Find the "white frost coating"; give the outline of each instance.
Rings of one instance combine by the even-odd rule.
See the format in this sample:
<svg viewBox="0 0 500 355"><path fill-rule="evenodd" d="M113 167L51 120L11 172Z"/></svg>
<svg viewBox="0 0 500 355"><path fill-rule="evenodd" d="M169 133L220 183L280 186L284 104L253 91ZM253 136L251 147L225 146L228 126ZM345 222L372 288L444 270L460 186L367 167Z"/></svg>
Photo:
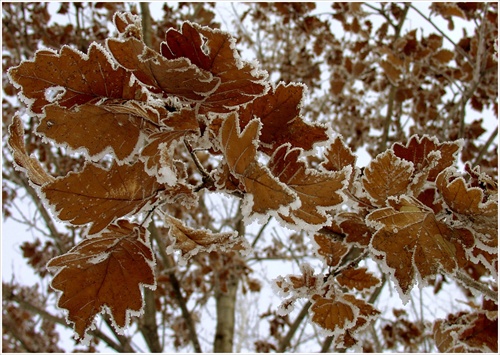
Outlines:
<svg viewBox="0 0 500 355"><path fill-rule="evenodd" d="M52 103L59 100L63 97L66 92L66 88L65 88L61 86L55 86L47 88L46 87L44 94L45 98L48 102Z"/></svg>
<svg viewBox="0 0 500 355"><path fill-rule="evenodd" d="M102 252L92 257L87 260L87 263L94 264L98 264L102 262L107 259L110 255L110 253L108 252Z"/></svg>
<svg viewBox="0 0 500 355"><path fill-rule="evenodd" d="M174 172L171 168L167 166L163 166L158 169L158 174L156 175L158 183L166 184L170 186L174 186L177 182L177 178L175 173Z"/></svg>

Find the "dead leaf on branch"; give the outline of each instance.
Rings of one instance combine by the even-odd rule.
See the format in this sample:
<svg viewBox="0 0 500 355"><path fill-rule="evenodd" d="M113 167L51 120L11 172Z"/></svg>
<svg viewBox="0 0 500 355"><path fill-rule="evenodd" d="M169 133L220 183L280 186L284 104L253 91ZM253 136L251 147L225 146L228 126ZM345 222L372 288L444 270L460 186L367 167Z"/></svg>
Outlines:
<svg viewBox="0 0 500 355"><path fill-rule="evenodd" d="M245 193L243 207L243 213L251 218L260 216L267 219L271 213L277 216L277 212L285 216L292 207L297 207L300 202L294 192L272 175L269 169L260 164L257 157L257 142L261 125L258 120L252 120L240 134L239 123L237 114L233 112L229 114L223 123L220 129L220 138L221 150L225 158L231 174L239 180L243 187Z"/></svg>
<svg viewBox="0 0 500 355"><path fill-rule="evenodd" d="M361 267L359 268L349 268L345 269L336 277L336 281L342 286L346 287L352 290L355 289L359 290L363 290L370 289L379 285L381 281L366 269L368 268Z"/></svg>
<svg viewBox="0 0 500 355"><path fill-rule="evenodd" d="M460 141L439 143L436 138L425 135L419 138L417 135L413 135L408 142L406 146L400 143L396 143L391 147L395 155L407 161L412 162L416 171L422 171L429 169L427 180L431 181L435 181L439 173L446 168L455 164L461 145ZM430 153L439 152L439 155Z"/></svg>
<svg viewBox="0 0 500 355"><path fill-rule="evenodd" d="M380 154L364 169L363 184L364 188L368 193L371 199L376 205L381 207L386 205L386 200L390 197L408 193L408 189L411 182L411 178L414 170L413 164L397 157L392 150L388 150Z"/></svg>
<svg viewBox="0 0 500 355"><path fill-rule="evenodd" d="M321 164L323 168L329 171L341 171L344 167L349 166L355 167L356 160L356 156L352 152L350 148L345 144L341 136L337 136L334 140L328 147L325 153L325 161Z"/></svg>
<svg viewBox="0 0 500 355"><path fill-rule="evenodd" d="M115 59L121 66L129 71L141 82L149 87L151 91L167 95L172 95L187 100L198 102L203 100L217 88L220 82L219 78L213 76L208 72L197 67L184 58L180 58L172 60L167 59L155 51L147 47L145 43L135 38L128 38L124 40L120 39L108 39L106 43L109 50Z"/></svg>
<svg viewBox="0 0 500 355"><path fill-rule="evenodd" d="M74 325L74 329L80 339L85 338L87 332L93 325L95 316L104 311L108 312L117 330L121 331L130 325L130 317L142 314L144 304L141 291L145 285L154 290L156 285L153 267L155 262L154 257L149 245L149 239L144 228L136 224L121 220L115 225L110 226L106 232L95 238L85 239L65 254L54 258L48 262L47 266L51 272L57 272L51 284L52 288L62 292L58 301L58 306L69 311L66 319Z"/></svg>
<svg viewBox="0 0 500 355"><path fill-rule="evenodd" d="M36 114L41 114L44 106L53 103L57 103L61 106L69 108L102 98L135 99L144 100L141 86L137 83L131 84L131 74L122 68L114 68L105 50L99 44L91 43L87 55L68 46L63 46L59 53L48 50L38 50L33 61L25 61L18 66L10 69L9 73L12 83L21 89L22 96L26 98L28 107Z"/></svg>
<svg viewBox="0 0 500 355"><path fill-rule="evenodd" d="M343 243L339 241L336 241L332 238L323 234L314 234L314 240L318 247L317 252L321 257L325 259L327 265L333 268L339 266L345 255L349 252L349 248Z"/></svg>
<svg viewBox="0 0 500 355"><path fill-rule="evenodd" d="M24 141L24 130L22 121L17 114L13 117L13 121L9 128L9 134L8 143L13 153L13 157L16 165L24 171L25 171L29 180L35 185L42 186L55 180L54 177L48 174L46 170L41 165L37 158L28 156Z"/></svg>
<svg viewBox="0 0 500 355"><path fill-rule="evenodd" d="M132 153L136 151L141 140L141 127L143 123L143 118L126 113L113 112L114 108L103 105L83 104L72 109L68 109L57 105L49 105L45 107L45 115L37 128L37 132L50 139L59 145L66 146L74 150L84 149L92 160L101 156L112 151L119 162L125 161Z"/></svg>
<svg viewBox="0 0 500 355"><path fill-rule="evenodd" d="M304 229L304 225L321 226L328 222L329 218L325 211L332 210L345 200L341 192L345 187L348 177L348 173L345 169L337 172L321 171L307 168L307 165L298 159L301 153L301 148L292 149L290 144L284 144L275 151L269 163L269 167L272 174L296 193L301 202L300 208L292 210L289 216L281 216L286 222L296 225L301 225Z"/></svg>
<svg viewBox="0 0 500 355"><path fill-rule="evenodd" d="M263 94L267 90L267 85L264 80L267 79L267 72L260 70L250 63L242 61L235 48L236 41L232 36L219 30L201 26L185 21L180 32L172 28L166 32L166 41L161 43L161 52L164 57L171 60L181 58L186 58L195 65L211 73L220 80L220 84L215 91L205 100L200 108L200 113L213 112L229 112L231 108L248 102Z"/></svg>
<svg viewBox="0 0 500 355"><path fill-rule="evenodd" d="M257 98L253 101L239 108L238 112L240 120L240 128L242 128L257 116L262 123L262 130L260 138L260 145L259 149L271 156L276 149L285 143L289 143L294 147L299 147L309 151L315 143L328 140L327 128L323 126L310 124L304 121L300 114L303 97L304 85L298 84L290 84L286 85L281 82L278 86L263 96Z"/></svg>
<svg viewBox="0 0 500 355"><path fill-rule="evenodd" d="M203 229L194 229L186 226L179 220L170 216L166 216L166 221L169 226L169 236L173 242L167 250L180 250L182 258L185 261L200 252L211 252L217 250L223 252L237 251L243 253L249 250L249 244L242 236L238 236L237 232L216 233Z"/></svg>
<svg viewBox="0 0 500 355"><path fill-rule="evenodd" d="M109 171L91 163L86 164L83 170L77 173L71 172L67 175L43 186L42 191L49 204L53 205L58 218L76 225L80 225L90 223L89 235L98 233L115 220L132 213L137 213L155 202L158 198L158 193L166 188L157 182L155 178L148 175L144 170L144 164L139 161L131 165L121 165L113 164Z"/></svg>
<svg viewBox="0 0 500 355"><path fill-rule="evenodd" d="M390 200L390 207L382 208L374 211L367 216L367 221L375 230L371 243L372 250L375 255L381 256L386 270L390 273L399 289L401 297L404 302L408 301L409 294L416 281L415 277L418 273L419 279L425 282L440 272L452 273L457 265L456 254L460 244L450 241L451 230L444 223L437 221L432 210L413 199L401 197L399 201Z"/></svg>

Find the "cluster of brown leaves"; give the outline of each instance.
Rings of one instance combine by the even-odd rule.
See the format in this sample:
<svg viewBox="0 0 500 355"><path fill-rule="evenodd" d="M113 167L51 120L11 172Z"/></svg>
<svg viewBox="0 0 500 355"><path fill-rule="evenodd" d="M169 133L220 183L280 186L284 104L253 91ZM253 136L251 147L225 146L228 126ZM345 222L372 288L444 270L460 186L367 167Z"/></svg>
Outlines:
<svg viewBox="0 0 500 355"><path fill-rule="evenodd" d="M240 58L235 49L235 40L224 32L184 21L180 30L169 28L158 52L146 45L138 16L121 12L113 17L119 37L106 39L102 44L91 44L86 54L66 45L59 51L39 50L33 59L9 70L10 80L20 91L30 114L41 119L36 133L56 146L78 153L84 161L79 170L60 175L52 174L25 148L23 124L19 116L14 117L8 140L16 163L60 220L88 227L86 237L68 252L51 260L47 266L56 273L51 287L62 292L58 304L68 311L67 318L81 339L87 335L96 315L107 310L118 331L130 325L130 316L143 313L142 288L157 288L150 237L146 227L152 213L162 214L172 240L169 250L180 250L184 258L215 250L246 251L247 243L234 233L217 233L194 229L165 212L168 205L180 205L187 209L197 205L199 190L220 191L243 198L242 213L246 222L258 219L265 222L271 215L292 228L313 233L318 255L329 268L328 275L316 275L310 267L304 266L301 274L278 279L277 285L288 298L281 307L287 312L298 297L311 300L311 320L334 336L338 346L350 347L358 343L357 334L380 313L365 298L380 284L380 278L356 264L362 256L371 255L391 278L405 301L416 282L426 284L442 273L453 277L472 265L482 264L484 274L469 276L477 283L482 275L497 275L497 188L495 182L480 170L468 167L462 177L455 168L461 141L440 143L436 138L412 136L406 144L398 143L384 150L362 171L355 165L356 158L341 137L335 137L325 125L308 123L301 110L304 87L298 84L270 84L267 73ZM410 60L395 55L409 46L412 34L385 50L384 70L391 86L398 86ZM408 50L408 58L415 54L430 61L449 62L450 53L438 46ZM448 337L455 330L436 324L436 336ZM200 150L207 152L219 163L215 166L197 157ZM348 30L368 36L359 21L351 22ZM352 71L363 73L366 67L352 64ZM272 5L283 14L288 5ZM495 314L489 312L487 321L498 322ZM324 147L322 156L315 156L317 147ZM341 210L343 202L350 207L348 211Z"/></svg>

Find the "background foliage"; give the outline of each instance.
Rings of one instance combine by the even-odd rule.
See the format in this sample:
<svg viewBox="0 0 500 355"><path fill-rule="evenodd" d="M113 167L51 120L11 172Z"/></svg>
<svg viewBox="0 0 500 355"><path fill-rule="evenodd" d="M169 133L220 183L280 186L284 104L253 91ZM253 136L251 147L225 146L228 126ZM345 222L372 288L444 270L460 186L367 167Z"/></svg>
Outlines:
<svg viewBox="0 0 500 355"><path fill-rule="evenodd" d="M21 243L23 258L39 279L34 285L20 284L15 275L2 281L3 351L103 350L104 345L117 351L334 351L360 349L367 351L497 351L497 95L497 3L437 3L418 6L408 3L335 3L319 12L314 3L245 3L224 8L212 3L164 4L158 17L146 3L3 3L3 218L21 222L32 230L33 240ZM418 299L421 306L449 296L443 289L452 285L466 298L466 306L447 310L444 320L403 307L383 307L381 294L416 304L415 284L433 289L432 297ZM71 292L101 272L110 277L108 297L93 298L95 310L85 313ZM187 20L217 30L217 17L229 22L243 59L257 58L260 72L250 62L239 63L219 32L182 23ZM108 194L77 201L65 196L93 191L99 185L115 189L111 197L129 199L125 205L111 202ZM68 336L61 329L74 327L79 336L92 335L89 344L68 344ZM125 15L112 22L117 10L142 15L142 29ZM119 267L109 267L107 250L112 250L128 277L114 273ZM258 270L288 266L274 282ZM269 285L273 283L282 305L261 302L269 295ZM64 313L55 307L58 289L65 292L59 299L69 311L67 326ZM97 329L89 329L102 304L112 308L98 320ZM140 310L144 299L143 317L128 319L127 309ZM138 220L118 220L117 216L144 212ZM37 211L27 215L21 206L30 200ZM46 90L51 79L68 90ZM37 190L56 208L52 212L41 202ZM148 158L134 161L140 143L148 142L140 154ZM453 39L447 33L463 26L461 38ZM20 89L29 100L23 106L15 98ZM97 267L82 271L81 256ZM139 59L144 53L154 61L148 67ZM54 220L53 214L72 223L63 225ZM210 41L196 44L199 32ZM112 52L104 56L95 41ZM153 221L147 229L137 225L149 219ZM118 331L131 320L132 324L125 333ZM13 169L14 161L29 173ZM86 62L75 50L89 54ZM104 126L106 118L119 124ZM40 48L56 49L57 56ZM134 259L123 256L133 249ZM97 68L107 74L93 76ZM232 16L215 17L218 11ZM223 198L212 191L226 191ZM80 80L87 88L75 87Z"/></svg>

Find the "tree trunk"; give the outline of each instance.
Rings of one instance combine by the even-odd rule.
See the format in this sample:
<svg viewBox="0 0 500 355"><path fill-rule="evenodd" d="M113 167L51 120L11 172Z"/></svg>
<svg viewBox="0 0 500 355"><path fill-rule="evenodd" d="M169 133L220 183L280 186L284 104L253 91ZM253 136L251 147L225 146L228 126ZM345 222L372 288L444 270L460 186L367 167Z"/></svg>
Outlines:
<svg viewBox="0 0 500 355"><path fill-rule="evenodd" d="M235 318L235 307L238 284L238 278L232 277L227 286L227 293L224 293L219 290L215 295L216 303L217 324L214 342L214 352L219 353L223 353L232 352L233 345Z"/></svg>

